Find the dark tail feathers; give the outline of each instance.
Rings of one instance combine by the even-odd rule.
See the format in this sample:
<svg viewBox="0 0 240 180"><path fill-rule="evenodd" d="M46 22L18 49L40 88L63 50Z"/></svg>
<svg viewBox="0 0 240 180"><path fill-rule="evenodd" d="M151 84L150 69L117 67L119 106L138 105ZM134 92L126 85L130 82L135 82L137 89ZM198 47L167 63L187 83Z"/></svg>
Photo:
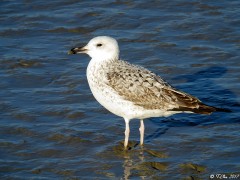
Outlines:
<svg viewBox="0 0 240 180"><path fill-rule="evenodd" d="M206 105L202 103L200 103L198 108L184 107L175 108L170 111L188 111L199 114L211 114L213 112L232 112L231 110L223 108L219 108L211 106Z"/></svg>
<svg viewBox="0 0 240 180"><path fill-rule="evenodd" d="M210 106L203 104L199 104L199 108L193 109L192 108L192 112L200 114L211 114L213 112L232 112L231 110L223 108L219 108L211 106Z"/></svg>

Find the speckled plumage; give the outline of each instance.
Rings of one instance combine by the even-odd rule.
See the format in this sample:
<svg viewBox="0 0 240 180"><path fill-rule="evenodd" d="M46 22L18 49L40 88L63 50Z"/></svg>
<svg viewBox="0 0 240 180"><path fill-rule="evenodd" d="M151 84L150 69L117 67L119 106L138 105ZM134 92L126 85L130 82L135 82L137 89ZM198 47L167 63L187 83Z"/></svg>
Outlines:
<svg viewBox="0 0 240 180"><path fill-rule="evenodd" d="M159 76L148 70L142 67L130 64L125 61L120 60L112 62L107 71L107 75L109 82L108 81L109 86L113 88L119 95L124 97L124 99L128 100L134 103L135 105L140 106L146 109L156 109L171 110L174 108L178 108L182 106L190 106L193 108L197 108L199 107L198 103L201 102L196 98L185 93L178 91L172 87Z"/></svg>
<svg viewBox="0 0 240 180"><path fill-rule="evenodd" d="M159 76L144 68L119 59L119 50L117 41L111 37L101 36L92 39L86 46L79 48L73 48L70 52L70 54L83 53L87 53L92 58L87 68L87 77L90 88L94 96L100 104L113 113L124 118L126 125L124 146L127 147L130 129L129 126L129 121L132 119L137 118L141 120L140 133L141 137L140 139L141 145L143 144L144 128L143 119L151 117L155 117L168 116L177 113L185 112L192 113L209 114L213 112L221 109L205 105L199 99L172 87Z"/></svg>

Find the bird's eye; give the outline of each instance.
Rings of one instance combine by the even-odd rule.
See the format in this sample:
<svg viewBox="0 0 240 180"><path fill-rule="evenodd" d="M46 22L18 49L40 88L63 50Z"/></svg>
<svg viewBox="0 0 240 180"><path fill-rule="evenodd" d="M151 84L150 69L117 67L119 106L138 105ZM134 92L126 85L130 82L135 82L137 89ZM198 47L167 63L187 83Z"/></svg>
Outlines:
<svg viewBox="0 0 240 180"><path fill-rule="evenodd" d="M100 43L96 45L98 46L96 47L101 47L103 45Z"/></svg>

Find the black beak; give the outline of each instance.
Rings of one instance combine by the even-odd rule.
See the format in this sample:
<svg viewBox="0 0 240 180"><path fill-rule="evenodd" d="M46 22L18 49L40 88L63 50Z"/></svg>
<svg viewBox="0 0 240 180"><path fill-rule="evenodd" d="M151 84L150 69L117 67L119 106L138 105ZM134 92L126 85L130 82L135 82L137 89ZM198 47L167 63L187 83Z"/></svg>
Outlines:
<svg viewBox="0 0 240 180"><path fill-rule="evenodd" d="M72 48L69 52L68 50L68 54L72 54L85 53L87 52L87 48L85 47L79 47L75 48Z"/></svg>

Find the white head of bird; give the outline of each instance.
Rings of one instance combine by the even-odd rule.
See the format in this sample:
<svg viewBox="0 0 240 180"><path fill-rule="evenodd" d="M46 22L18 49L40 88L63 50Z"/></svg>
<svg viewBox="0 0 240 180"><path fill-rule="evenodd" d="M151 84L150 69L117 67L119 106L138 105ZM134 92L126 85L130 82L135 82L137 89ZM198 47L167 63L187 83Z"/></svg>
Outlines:
<svg viewBox="0 0 240 180"><path fill-rule="evenodd" d="M93 60L103 61L114 60L118 60L119 56L119 49L118 44L116 40L110 37L106 36L99 36L90 40L86 46L82 47L72 48L69 52L69 54L85 53L89 55L92 59Z"/></svg>

